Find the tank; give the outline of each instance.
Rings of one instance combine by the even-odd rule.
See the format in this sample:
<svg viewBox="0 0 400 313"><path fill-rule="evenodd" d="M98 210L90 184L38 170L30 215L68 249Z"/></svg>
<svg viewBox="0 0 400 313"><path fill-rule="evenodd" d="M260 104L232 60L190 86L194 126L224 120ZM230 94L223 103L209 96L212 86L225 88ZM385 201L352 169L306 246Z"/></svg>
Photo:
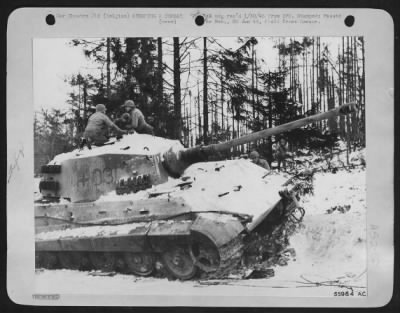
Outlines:
<svg viewBox="0 0 400 313"><path fill-rule="evenodd" d="M141 134L126 135L119 139L112 139L105 145L98 147L86 147L56 156L49 164L42 166L42 179L39 186L43 198L35 203L35 237L36 267L52 269L61 268L81 270L99 270L105 272L120 272L143 276L165 272L168 276L182 280L192 279L196 274L207 274L219 277L238 264L242 257L248 241L254 233L270 234L285 221L300 221L305 212L298 204L299 198L295 186L290 190L284 188L284 179L278 174L273 174L246 160L224 160L234 147L281 133L318 121L349 113L354 110L355 103L350 103L331 110L218 144L185 148L177 141Z"/></svg>

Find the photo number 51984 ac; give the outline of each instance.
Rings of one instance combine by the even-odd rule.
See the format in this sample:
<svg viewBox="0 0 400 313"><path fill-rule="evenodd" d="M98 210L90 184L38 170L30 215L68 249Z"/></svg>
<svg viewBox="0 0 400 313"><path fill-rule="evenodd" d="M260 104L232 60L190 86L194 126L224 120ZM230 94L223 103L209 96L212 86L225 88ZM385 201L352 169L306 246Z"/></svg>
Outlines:
<svg viewBox="0 0 400 313"><path fill-rule="evenodd" d="M341 297L339 296L347 297L351 297L355 296L362 297L367 296L367 292L365 291L358 291L354 292L354 290L350 289L351 290L341 291L336 291L332 294L336 297L336 296Z"/></svg>

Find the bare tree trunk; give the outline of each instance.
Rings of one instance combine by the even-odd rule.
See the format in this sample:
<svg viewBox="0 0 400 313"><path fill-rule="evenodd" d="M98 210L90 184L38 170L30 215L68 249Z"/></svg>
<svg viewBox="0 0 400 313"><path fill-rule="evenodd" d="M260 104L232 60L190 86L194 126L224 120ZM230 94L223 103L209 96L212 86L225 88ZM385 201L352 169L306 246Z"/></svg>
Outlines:
<svg viewBox="0 0 400 313"><path fill-rule="evenodd" d="M308 104L310 103L309 98L309 93L308 70L308 58L307 51L305 51L305 67L306 71L305 80L305 95L306 103ZM312 103L311 102L310 107L312 107Z"/></svg>
<svg viewBox="0 0 400 313"><path fill-rule="evenodd" d="M221 89L220 88L221 93L220 97L221 105L221 128L223 132L225 128L224 125L224 70L221 62L221 75L220 79Z"/></svg>
<svg viewBox="0 0 400 313"><path fill-rule="evenodd" d="M174 71L173 75L174 85L174 120L175 124L174 131L174 139L181 139L182 124L181 107L181 95L180 76L181 72L180 67L180 48L179 37L173 37L173 51L174 57L173 61Z"/></svg>
<svg viewBox="0 0 400 313"><path fill-rule="evenodd" d="M293 69L292 71L293 63L293 43L291 38L290 41L290 55L289 59L290 61L289 68L289 82L290 98L293 99Z"/></svg>
<svg viewBox="0 0 400 313"><path fill-rule="evenodd" d="M185 132L186 136L186 146L188 147L190 144L190 133L189 118L188 107L189 106L185 105L185 122L186 128Z"/></svg>
<svg viewBox="0 0 400 313"><path fill-rule="evenodd" d="M342 36L342 51L341 58L339 64L339 83L340 87L339 92L339 105L342 105L344 102L344 39ZM345 135L345 117L341 115L340 120L340 130L341 138L343 139ZM339 52L338 55L340 56Z"/></svg>
<svg viewBox="0 0 400 313"><path fill-rule="evenodd" d="M360 125L363 130L364 130L361 134L362 138L361 139L361 143L364 147L365 145L365 88L365 57L364 42L364 38L360 37L361 48L362 62L362 74L361 78L359 82L359 86L358 87L360 91L360 97L359 95L360 101L360 110Z"/></svg>
<svg viewBox="0 0 400 313"><path fill-rule="evenodd" d="M218 107L218 94L216 90L215 94L215 98L214 111L214 121L216 128L216 134L217 132L217 126L220 125L218 119L218 112L219 114Z"/></svg>
<svg viewBox="0 0 400 313"><path fill-rule="evenodd" d="M209 129L208 120L208 116L209 112L208 107L208 88L207 81L208 77L207 68L207 37L204 37L203 40L203 115L204 121L203 126L203 130L204 144L208 144L209 141L208 136L208 127Z"/></svg>
<svg viewBox="0 0 400 313"><path fill-rule="evenodd" d="M83 132L84 128L84 125L82 125L81 114L81 84L82 78L80 74L79 73L77 77L78 81L78 124L79 132Z"/></svg>
<svg viewBox="0 0 400 313"><path fill-rule="evenodd" d="M86 125L87 109L87 85L86 81L83 81L83 112L83 120L85 125Z"/></svg>
<svg viewBox="0 0 400 313"><path fill-rule="evenodd" d="M158 69L157 78L158 82L157 87L158 103L159 107L162 104L163 100L163 57L162 42L162 38L158 36L157 40L157 44L158 52L157 57Z"/></svg>
<svg viewBox="0 0 400 313"><path fill-rule="evenodd" d="M346 163L348 166L349 162L349 153L351 148L350 146L350 142L351 138L350 137L351 131L350 116L346 115L346 147L347 145L346 154ZM349 85L348 87L349 81L349 39L350 38L346 37L347 52L346 57L346 84L345 97L347 103L349 100ZM343 48L344 50L344 45Z"/></svg>
<svg viewBox="0 0 400 313"><path fill-rule="evenodd" d="M256 97L256 104L258 109L257 116L257 125L261 124L260 123L260 111L261 107L259 95L258 90L258 71L257 60L257 56L255 53L255 87L257 92ZM259 130L258 128L257 130Z"/></svg>
<svg viewBox="0 0 400 313"><path fill-rule="evenodd" d="M269 108L268 113L268 127L271 128L273 127L272 121L273 119L272 97L271 96L271 73L269 70L268 75L268 102ZM271 153L271 159L268 161L271 162L272 160L272 137L268 138L268 144L269 142L268 148Z"/></svg>
<svg viewBox="0 0 400 313"><path fill-rule="evenodd" d="M235 127L235 120L234 116L235 116L234 108L232 106L232 138L236 138Z"/></svg>
<svg viewBox="0 0 400 313"><path fill-rule="evenodd" d="M201 137L202 131L202 122L201 117L200 100L200 95L199 84L199 80L197 83L198 94L197 97L197 101L198 117L198 133L199 137Z"/></svg>
<svg viewBox="0 0 400 313"><path fill-rule="evenodd" d="M252 99L252 108L253 122L255 118L255 99L254 90L255 82L254 84L255 68L254 66L255 62L254 50L254 46L253 43L251 47L252 51L252 55L251 70L251 81Z"/></svg>
<svg viewBox="0 0 400 313"><path fill-rule="evenodd" d="M353 54L353 67L352 71L353 75L353 100L357 100L357 69L358 59L356 41L356 37L352 37L353 51L352 56ZM360 141L360 134L359 136L360 130L358 126L359 124L358 117L358 112L354 112L352 115L354 134L353 143L359 143ZM359 103L359 98L358 100L358 105Z"/></svg>
<svg viewBox="0 0 400 313"><path fill-rule="evenodd" d="M318 102L318 106L321 111L322 109L322 101L321 82L321 54L320 39L318 36L317 41L317 90L319 97Z"/></svg>
<svg viewBox="0 0 400 313"><path fill-rule="evenodd" d="M111 59L110 55L111 45L111 39L109 38L107 38L106 43L107 48L106 57L106 67L107 75L106 80L107 78L106 85L106 90L107 102L108 106L110 104L111 88L111 74L110 67Z"/></svg>
<svg viewBox="0 0 400 313"><path fill-rule="evenodd" d="M315 99L315 81L314 77L315 59L315 37L313 37L312 42L312 53L311 70L311 101L312 103L316 102Z"/></svg>
<svg viewBox="0 0 400 313"><path fill-rule="evenodd" d="M167 111L164 107L163 98L163 59L162 38L158 36L157 41L157 69L156 78L157 82L156 86L157 90L156 96L156 100L154 103L154 111L159 113L156 116L156 120L154 121L156 129L161 130L165 129L164 125L167 118Z"/></svg>
<svg viewBox="0 0 400 313"><path fill-rule="evenodd" d="M303 53L302 61L303 69L302 73L303 75L302 80L303 94L303 98L302 102L303 104L303 108L304 112L308 111L308 104L306 101L306 91L305 78L307 73L307 69L305 63L305 53Z"/></svg>

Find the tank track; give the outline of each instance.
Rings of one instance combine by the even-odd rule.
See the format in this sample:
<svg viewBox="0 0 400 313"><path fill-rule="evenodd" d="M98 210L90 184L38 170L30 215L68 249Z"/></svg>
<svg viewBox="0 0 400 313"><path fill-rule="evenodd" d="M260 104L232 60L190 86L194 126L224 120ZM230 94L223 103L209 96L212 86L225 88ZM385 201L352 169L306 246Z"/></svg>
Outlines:
<svg viewBox="0 0 400 313"><path fill-rule="evenodd" d="M104 273L112 273L131 274L141 276L167 277L173 279L179 279L184 280L193 278L197 274L209 278L222 278L228 275L230 271L238 265L242 257L244 245L239 237L233 240L218 251L220 258L220 265L215 269L203 271L203 267L199 264L196 264L196 260L192 257L190 252L187 254L195 265L193 270L178 276L173 272L169 271L161 253L147 252L130 253L133 260L128 261L128 253L120 252L99 252L77 251L36 251L35 258L35 264L37 269L43 268L52 270L57 269L66 269L88 271L100 271ZM171 242L171 246L175 244Z"/></svg>
<svg viewBox="0 0 400 313"><path fill-rule="evenodd" d="M239 271L249 255L263 261L280 253L288 244L288 237L296 229L296 225L300 223L304 214L304 210L294 205L280 205L263 223L258 226L259 230L251 233L242 225L243 220L230 214L212 213L203 213L147 222L134 222L127 219L114 218L111 222L107 220L107 224L89 225L79 225L75 223L56 225L52 228L45 225L36 236L36 268L100 271L104 273L118 273L148 276L153 274L157 277L166 277L174 279L187 280L197 276L206 279L220 279L228 277L231 273ZM297 210L300 215L296 216Z"/></svg>
<svg viewBox="0 0 400 313"><path fill-rule="evenodd" d="M36 234L36 268L86 270L93 271L114 272L147 276L156 272L155 276L164 276L184 280L193 278L197 274L205 273L212 276L221 277L230 268L234 267L239 261L243 252L242 235L243 227L238 219L230 217L229 225L215 219L211 215L207 217L199 216L191 220L166 220L116 225L83 226L71 224L65 228ZM208 230L202 234L203 228Z"/></svg>
<svg viewBox="0 0 400 313"><path fill-rule="evenodd" d="M122 252L117 252L110 254L110 252L66 251L36 251L36 268L57 269L66 269L88 271L99 271L105 274L109 273L134 274L132 275L143 276L167 277L170 279L180 279L182 280L191 279L196 276L202 279L220 279L229 278L231 274L242 273L245 267L253 267L268 260L269 267L281 261L280 256L283 251L286 251L288 244L288 237L292 235L297 228L298 222L289 218L269 235L253 234L249 236L240 235L236 237L228 243L218 248L217 256L218 267L211 268L197 262L193 251L189 251L190 258L195 266L195 270L184 273L185 275L179 277L168 271L163 260L161 253L147 252L132 253L128 256ZM165 245L174 246L174 241L163 240ZM216 254L214 249L207 251L212 254ZM256 263L249 261L256 258L258 260Z"/></svg>

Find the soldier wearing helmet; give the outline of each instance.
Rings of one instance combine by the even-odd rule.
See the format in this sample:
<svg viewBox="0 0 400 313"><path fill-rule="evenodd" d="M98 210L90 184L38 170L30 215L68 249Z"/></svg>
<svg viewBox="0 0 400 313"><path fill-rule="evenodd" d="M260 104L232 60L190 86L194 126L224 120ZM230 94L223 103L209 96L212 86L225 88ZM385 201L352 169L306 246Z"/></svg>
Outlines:
<svg viewBox="0 0 400 313"><path fill-rule="evenodd" d="M268 163L265 159L261 158L260 157L259 153L255 150L254 150L249 154L249 158L250 158L252 162L268 170L270 170L270 167Z"/></svg>
<svg viewBox="0 0 400 313"><path fill-rule="evenodd" d="M131 122L130 129L132 129L140 133L154 134L153 133L153 127L146 122L143 114L136 106L133 100L126 100L124 104L122 106L125 110L125 112L129 113L131 118Z"/></svg>
<svg viewBox="0 0 400 313"><path fill-rule="evenodd" d="M97 104L96 108L96 112L92 114L89 118L87 125L85 129L83 137L90 142L92 142L96 145L101 145L108 141L108 132L109 128L113 128L116 131L121 134L125 134L128 132L121 129L111 121L109 117L105 114L106 108L104 104Z"/></svg>

